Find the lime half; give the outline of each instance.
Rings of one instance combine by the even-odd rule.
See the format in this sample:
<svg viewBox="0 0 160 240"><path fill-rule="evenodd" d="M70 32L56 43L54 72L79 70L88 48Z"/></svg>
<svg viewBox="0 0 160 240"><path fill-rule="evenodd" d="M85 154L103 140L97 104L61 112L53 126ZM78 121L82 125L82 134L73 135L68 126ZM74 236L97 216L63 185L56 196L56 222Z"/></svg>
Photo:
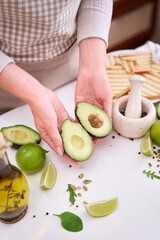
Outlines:
<svg viewBox="0 0 160 240"><path fill-rule="evenodd" d="M46 166L41 176L40 185L41 188L44 189L50 189L55 185L57 176L56 168L55 167L51 160L50 160Z"/></svg>
<svg viewBox="0 0 160 240"><path fill-rule="evenodd" d="M111 213L117 208L118 202L118 197L116 197L110 200L105 200L97 202L87 204L86 206L85 204L85 207L88 213L92 216L96 217L100 217L105 216Z"/></svg>
<svg viewBox="0 0 160 240"><path fill-rule="evenodd" d="M152 140L150 136L150 132L148 132L144 137L142 140L141 145L141 151L143 154L148 155L148 156L153 155L153 145Z"/></svg>

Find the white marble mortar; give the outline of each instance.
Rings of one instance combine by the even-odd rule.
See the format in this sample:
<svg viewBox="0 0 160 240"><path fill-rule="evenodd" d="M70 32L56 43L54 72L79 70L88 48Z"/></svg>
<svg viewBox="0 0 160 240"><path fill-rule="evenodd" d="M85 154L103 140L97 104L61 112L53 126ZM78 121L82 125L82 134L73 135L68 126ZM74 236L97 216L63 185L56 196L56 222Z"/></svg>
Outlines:
<svg viewBox="0 0 160 240"><path fill-rule="evenodd" d="M113 126L117 132L124 136L128 138L138 138L143 136L148 132L152 125L155 121L156 117L156 111L154 106L151 101L143 97L141 98L142 104L142 111L147 113L148 114L144 117L135 119L129 118L125 116L120 113L121 110L126 108L128 101L129 96L125 96L121 97L117 100L116 101L113 106L113 111L112 116L113 122Z"/></svg>

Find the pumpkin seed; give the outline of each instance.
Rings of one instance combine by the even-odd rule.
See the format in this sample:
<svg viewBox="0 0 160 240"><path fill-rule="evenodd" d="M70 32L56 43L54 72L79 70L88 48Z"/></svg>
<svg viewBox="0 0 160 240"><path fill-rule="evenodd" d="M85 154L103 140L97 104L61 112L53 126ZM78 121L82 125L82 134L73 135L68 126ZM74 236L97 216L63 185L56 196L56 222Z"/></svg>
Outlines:
<svg viewBox="0 0 160 240"><path fill-rule="evenodd" d="M89 180L87 179L83 181L84 184L88 184L92 182L92 180Z"/></svg>
<svg viewBox="0 0 160 240"><path fill-rule="evenodd" d="M78 189L72 184L70 184L70 187L75 191Z"/></svg>
<svg viewBox="0 0 160 240"><path fill-rule="evenodd" d="M83 190L86 191L88 191L88 188L85 186L83 186Z"/></svg>

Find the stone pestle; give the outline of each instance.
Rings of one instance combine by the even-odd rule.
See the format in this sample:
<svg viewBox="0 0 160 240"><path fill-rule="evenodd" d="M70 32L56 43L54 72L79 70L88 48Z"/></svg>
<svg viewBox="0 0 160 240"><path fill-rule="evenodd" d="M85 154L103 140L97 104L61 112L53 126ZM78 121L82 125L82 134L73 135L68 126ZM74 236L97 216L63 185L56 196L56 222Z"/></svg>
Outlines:
<svg viewBox="0 0 160 240"><path fill-rule="evenodd" d="M141 117L142 111L141 91L142 86L145 80L142 76L138 75L134 74L136 75L131 76L129 80L130 82L131 89L127 104L125 111L125 117L131 118L133 119L137 119Z"/></svg>

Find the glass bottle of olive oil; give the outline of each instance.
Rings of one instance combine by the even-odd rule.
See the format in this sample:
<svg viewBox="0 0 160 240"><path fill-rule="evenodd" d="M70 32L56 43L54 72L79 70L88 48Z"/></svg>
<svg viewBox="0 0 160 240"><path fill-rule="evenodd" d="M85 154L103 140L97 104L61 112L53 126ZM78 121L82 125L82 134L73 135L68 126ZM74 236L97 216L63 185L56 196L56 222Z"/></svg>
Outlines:
<svg viewBox="0 0 160 240"><path fill-rule="evenodd" d="M28 204L29 193L29 189L27 181L23 173L16 167L10 164L8 158L7 154L5 151L0 157L0 221L7 223L11 223L19 221L25 214L27 210Z"/></svg>

